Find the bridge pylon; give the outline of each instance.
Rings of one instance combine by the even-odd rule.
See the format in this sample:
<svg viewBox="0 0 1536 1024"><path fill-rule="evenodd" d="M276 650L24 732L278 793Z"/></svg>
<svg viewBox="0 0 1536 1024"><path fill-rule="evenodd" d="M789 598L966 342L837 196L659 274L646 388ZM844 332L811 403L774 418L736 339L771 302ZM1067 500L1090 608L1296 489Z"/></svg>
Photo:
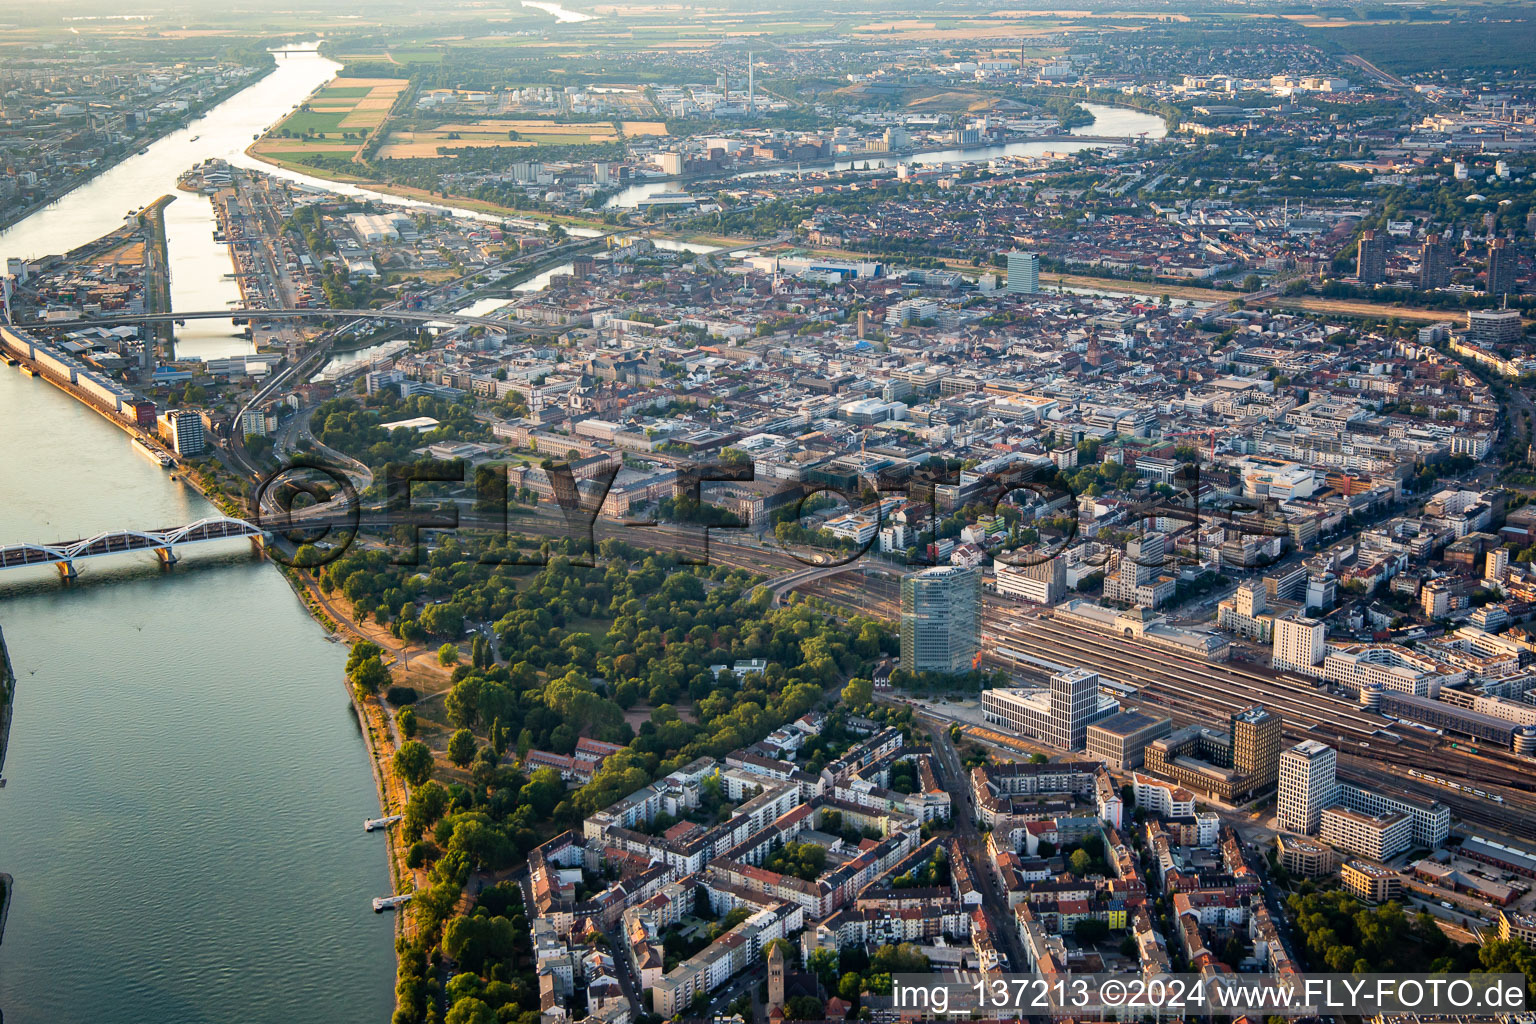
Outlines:
<svg viewBox="0 0 1536 1024"><path fill-rule="evenodd" d="M65 560L55 563L62 581L66 583L72 583L78 579L78 574L72 561Z"/></svg>
<svg viewBox="0 0 1536 1024"><path fill-rule="evenodd" d="M262 534L255 534L249 538L252 554L256 559L261 560L266 557L265 546L265 536Z"/></svg>
<svg viewBox="0 0 1536 1024"><path fill-rule="evenodd" d="M154 552L159 560L162 569L169 569L175 565L179 560L171 547L166 546L153 548Z"/></svg>

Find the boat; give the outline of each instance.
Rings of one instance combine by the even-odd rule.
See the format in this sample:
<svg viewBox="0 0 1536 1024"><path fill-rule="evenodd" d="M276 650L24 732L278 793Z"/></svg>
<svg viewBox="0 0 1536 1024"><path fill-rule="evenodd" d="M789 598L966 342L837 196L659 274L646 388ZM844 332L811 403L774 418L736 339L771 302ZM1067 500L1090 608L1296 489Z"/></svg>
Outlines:
<svg viewBox="0 0 1536 1024"><path fill-rule="evenodd" d="M381 897L372 899L372 906L375 913L381 913L386 910L391 910L403 905L411 900L414 894L406 893L387 897Z"/></svg>
<svg viewBox="0 0 1536 1024"><path fill-rule="evenodd" d="M365 832L372 832L378 829L386 828L391 825L402 820L403 815L396 814L372 819L365 819L364 824L364 828Z"/></svg>
<svg viewBox="0 0 1536 1024"><path fill-rule="evenodd" d="M17 359L8 357L6 360L7 366L15 367L19 365L19 361Z"/></svg>
<svg viewBox="0 0 1536 1024"><path fill-rule="evenodd" d="M174 466L174 460L164 451L141 438L135 437L133 443L137 451L152 461L156 462L163 468L170 468Z"/></svg>
<svg viewBox="0 0 1536 1024"><path fill-rule="evenodd" d="M21 370L26 376L33 377L37 376L37 371L28 366L22 366Z"/></svg>
<svg viewBox="0 0 1536 1024"><path fill-rule="evenodd" d="M190 142L196 142L200 140L200 135L191 137Z"/></svg>

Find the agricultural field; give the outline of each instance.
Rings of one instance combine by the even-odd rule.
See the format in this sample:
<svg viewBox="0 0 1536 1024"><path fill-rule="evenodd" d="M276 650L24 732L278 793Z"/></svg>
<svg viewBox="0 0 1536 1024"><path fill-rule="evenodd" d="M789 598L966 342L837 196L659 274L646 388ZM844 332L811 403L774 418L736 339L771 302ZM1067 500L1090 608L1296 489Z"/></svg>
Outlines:
<svg viewBox="0 0 1536 1024"><path fill-rule="evenodd" d="M377 154L380 159L434 158L440 149L500 147L521 148L610 143L620 138L611 121L567 123L548 120L493 118L442 125L428 130L392 132ZM661 122L622 122L626 135L666 135L665 124Z"/></svg>
<svg viewBox="0 0 1536 1024"><path fill-rule="evenodd" d="M401 91L407 87L409 80L390 78L336 78L331 84L315 93L296 111L278 125L271 134L284 137L324 136L333 139L349 132L362 137L381 124Z"/></svg>
<svg viewBox="0 0 1536 1024"><path fill-rule="evenodd" d="M353 154L384 121L399 94L409 85L408 80L391 78L351 78L341 77L317 92L252 147L253 155L278 157L320 153Z"/></svg>

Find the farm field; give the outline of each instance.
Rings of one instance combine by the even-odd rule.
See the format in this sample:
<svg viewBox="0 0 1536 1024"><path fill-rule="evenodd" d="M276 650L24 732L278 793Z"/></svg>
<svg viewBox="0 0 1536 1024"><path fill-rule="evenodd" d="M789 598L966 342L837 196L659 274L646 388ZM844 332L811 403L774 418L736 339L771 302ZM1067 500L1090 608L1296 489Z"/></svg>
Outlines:
<svg viewBox="0 0 1536 1024"><path fill-rule="evenodd" d="M427 130L391 132L377 155L383 159L434 158L440 149L502 147L511 148L530 148L542 145L602 144L616 141L619 137L611 122L560 122L548 120L508 118L485 119L446 124ZM667 135L665 123L651 121L626 121L621 124L628 135Z"/></svg>
<svg viewBox="0 0 1536 1024"><path fill-rule="evenodd" d="M289 156L324 153L354 154L373 131L382 125L397 97L409 84L407 79L340 77L316 93L250 148L256 156Z"/></svg>

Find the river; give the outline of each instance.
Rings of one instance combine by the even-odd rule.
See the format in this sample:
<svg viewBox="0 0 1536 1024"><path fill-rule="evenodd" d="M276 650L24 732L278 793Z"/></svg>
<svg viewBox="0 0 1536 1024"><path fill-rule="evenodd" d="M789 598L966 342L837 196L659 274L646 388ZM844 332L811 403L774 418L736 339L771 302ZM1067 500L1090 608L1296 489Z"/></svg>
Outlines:
<svg viewBox="0 0 1536 1024"><path fill-rule="evenodd" d="M1037 157L1052 153L1063 154L1104 147L1111 143L1092 141L1073 142L1057 138L1050 141L1024 141L977 148L923 151L899 157L877 156L842 159L827 164L807 164L804 169L832 169L841 170L893 167L899 163L921 166L951 163L975 163L1003 157ZM1070 134L1135 140L1139 138L1158 139L1166 136L1167 122L1155 115L1113 106L1085 103L1083 107L1096 117L1092 124L1072 129ZM635 209L642 199L658 194L686 189L686 185L674 181L642 183L630 186L610 197L603 206L613 209ZM738 178L763 177L795 173L787 170L749 171L732 176Z"/></svg>
<svg viewBox="0 0 1536 1024"><path fill-rule="evenodd" d="M540 0L522 0L521 6L527 8L538 9L552 16L560 23L580 23L595 20L594 16L566 8L557 3L549 2L540 2Z"/></svg>
<svg viewBox="0 0 1536 1024"><path fill-rule="evenodd" d="M328 642L277 571L236 543L188 549L181 565L163 574L147 555L81 562L81 583L66 590L50 572L11 570L0 577L0 622L19 678L0 802L0 869L15 875L14 900L0 950L0 1010L7 1024L380 1022L393 1006L392 918L371 913L368 899L391 890L381 837L360 827L379 807L365 752L342 682L345 650ZM0 542L62 540L110 528L179 526L215 512L201 496L134 453L125 434L53 387L0 365L0 428L10 440L0 461ZM0 256L64 252L115 227L126 212L174 191L177 174L208 155L239 160L250 138L335 73L336 65L311 52L280 55L277 70L204 117L0 234ZM237 297L225 248L214 243L207 200L180 192L168 218L176 308L223 308ZM228 327L179 334L183 353L213 356L248 350Z"/></svg>

